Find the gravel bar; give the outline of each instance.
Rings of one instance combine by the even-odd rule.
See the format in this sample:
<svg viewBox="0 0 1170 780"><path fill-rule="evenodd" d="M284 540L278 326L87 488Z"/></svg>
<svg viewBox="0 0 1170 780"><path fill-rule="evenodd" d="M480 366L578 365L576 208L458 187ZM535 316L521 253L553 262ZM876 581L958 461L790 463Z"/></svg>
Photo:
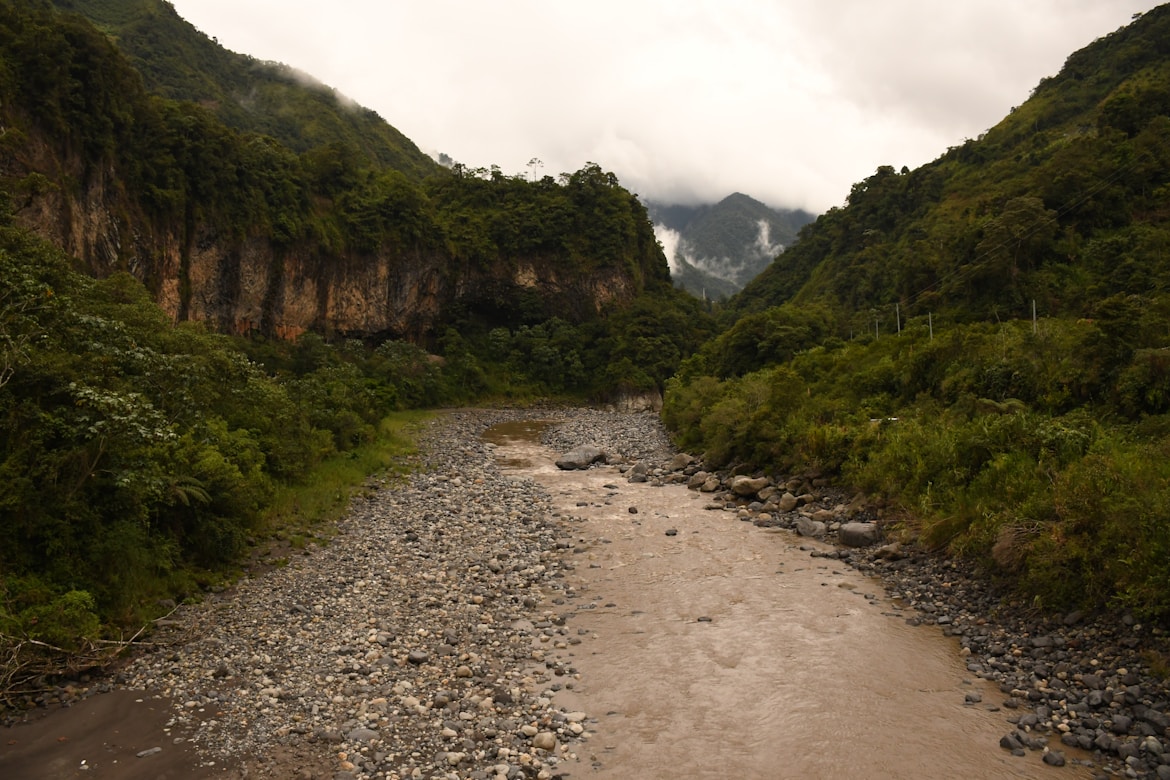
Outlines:
<svg viewBox="0 0 1170 780"><path fill-rule="evenodd" d="M564 536L543 492L530 481L502 477L479 434L496 421L550 416L549 410L453 412L428 426L421 435L421 468L402 483L381 485L366 498L356 499L329 546L294 556L287 564L200 604L180 609L163 630L173 635L170 650L137 658L122 674L121 685L157 692L176 701L174 728L191 730L205 761L243 768L241 776L360 778L551 778L589 735L586 713L561 711L551 702L555 691L573 684L573 672L545 648L567 646L569 634L551 599L566 590L563 574L572 567L557 540ZM296 753L307 764L294 771L268 755L286 746L301 746Z"/></svg>

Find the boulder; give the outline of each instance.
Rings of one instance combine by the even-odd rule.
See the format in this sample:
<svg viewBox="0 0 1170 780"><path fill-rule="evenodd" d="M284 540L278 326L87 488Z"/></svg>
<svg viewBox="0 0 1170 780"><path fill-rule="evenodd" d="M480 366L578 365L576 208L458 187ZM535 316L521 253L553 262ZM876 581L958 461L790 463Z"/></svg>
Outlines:
<svg viewBox="0 0 1170 780"><path fill-rule="evenodd" d="M813 520L812 518L801 515L796 522L796 529L798 534L802 536L815 538L819 539L824 537L826 533L826 525L822 522Z"/></svg>
<svg viewBox="0 0 1170 780"><path fill-rule="evenodd" d="M712 475L711 474L700 488L701 492L707 493L711 493L719 490L721 486L721 482L718 476Z"/></svg>
<svg viewBox="0 0 1170 780"><path fill-rule="evenodd" d="M672 459L669 465L669 471L681 471L690 465L694 462L694 458L688 454L684 453L679 453Z"/></svg>
<svg viewBox="0 0 1170 780"><path fill-rule="evenodd" d="M777 509L782 513L792 512L798 505L798 499L790 492L785 492L777 501Z"/></svg>
<svg viewBox="0 0 1170 780"><path fill-rule="evenodd" d="M556 466L563 470L585 469L592 465L605 459L606 455L602 450L592 445L582 445L564 454L556 460Z"/></svg>
<svg viewBox="0 0 1170 780"><path fill-rule="evenodd" d="M1062 767L1066 765L1066 759L1064 754L1061 751L1051 750L1044 753L1042 759L1045 764L1057 767Z"/></svg>
<svg viewBox="0 0 1170 780"><path fill-rule="evenodd" d="M690 477L687 486L689 489L696 490L700 489L711 475L705 471L699 471Z"/></svg>
<svg viewBox="0 0 1170 780"><path fill-rule="evenodd" d="M633 467L628 470L628 482L633 483L644 483L649 481L649 468L646 463L639 461Z"/></svg>
<svg viewBox="0 0 1170 780"><path fill-rule="evenodd" d="M865 547L877 543L880 539L880 533L876 524L868 522L849 522L843 524L839 530L839 542L843 545L849 547Z"/></svg>
<svg viewBox="0 0 1170 780"><path fill-rule="evenodd" d="M377 740L380 736L379 732L365 727L360 727L352 730L347 734L347 738L350 742L367 744L373 740Z"/></svg>
<svg viewBox="0 0 1170 780"><path fill-rule="evenodd" d="M770 484L770 480L765 477L760 477L754 478L746 476L738 476L733 479L731 487L732 492L739 496L745 497L755 495Z"/></svg>
<svg viewBox="0 0 1170 780"><path fill-rule="evenodd" d="M812 514L812 520L824 523L827 525L836 521L837 517L834 511L826 509L817 509Z"/></svg>

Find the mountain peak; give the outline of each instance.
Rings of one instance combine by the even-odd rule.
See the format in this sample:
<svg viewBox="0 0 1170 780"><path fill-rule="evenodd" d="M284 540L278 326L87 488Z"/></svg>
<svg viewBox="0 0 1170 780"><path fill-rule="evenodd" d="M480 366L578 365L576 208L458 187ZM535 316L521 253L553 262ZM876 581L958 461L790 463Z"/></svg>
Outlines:
<svg viewBox="0 0 1170 780"><path fill-rule="evenodd" d="M717 298L734 294L765 268L795 239L800 227L813 219L813 215L803 211L774 209L744 193L734 192L716 203L690 206L646 204L657 234L667 254L675 284L698 296Z"/></svg>

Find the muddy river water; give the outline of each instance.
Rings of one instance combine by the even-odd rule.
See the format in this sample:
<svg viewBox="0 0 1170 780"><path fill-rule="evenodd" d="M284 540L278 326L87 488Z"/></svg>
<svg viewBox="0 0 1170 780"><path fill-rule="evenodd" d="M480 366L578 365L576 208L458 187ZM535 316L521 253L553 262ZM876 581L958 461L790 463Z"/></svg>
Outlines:
<svg viewBox="0 0 1170 780"><path fill-rule="evenodd" d="M498 461L518 478L533 478L551 493L555 511L572 520L576 565L570 583L576 594L559 609L574 610L568 631L582 641L557 651L580 675L571 688L557 693L558 703L596 718L571 777L660 779L664 778L1089 778L1085 767L1054 768L1043 764L1039 751L1017 758L997 745L1011 729L999 690L967 672L956 642L934 627L908 625L912 612L887 598L879 583L834 560L809 555L818 544L779 529L765 530L737 520L733 513L707 509L707 498L678 485L631 484L613 467L561 472L553 463L555 454L538 443L540 423L513 423L488 430Z"/></svg>

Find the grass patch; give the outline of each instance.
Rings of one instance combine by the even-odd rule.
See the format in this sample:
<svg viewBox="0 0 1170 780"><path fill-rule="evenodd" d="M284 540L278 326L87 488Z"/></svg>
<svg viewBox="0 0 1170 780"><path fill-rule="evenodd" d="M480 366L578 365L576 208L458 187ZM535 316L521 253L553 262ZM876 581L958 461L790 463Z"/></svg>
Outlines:
<svg viewBox="0 0 1170 780"><path fill-rule="evenodd" d="M294 548L303 549L309 541L324 541L332 536L335 524L348 510L351 497L366 488L372 476L402 477L413 469L417 451L414 432L420 424L434 417L434 412L412 410L392 413L380 422L376 438L371 442L323 461L301 483L279 487L262 519L260 527L260 537L290 542Z"/></svg>

